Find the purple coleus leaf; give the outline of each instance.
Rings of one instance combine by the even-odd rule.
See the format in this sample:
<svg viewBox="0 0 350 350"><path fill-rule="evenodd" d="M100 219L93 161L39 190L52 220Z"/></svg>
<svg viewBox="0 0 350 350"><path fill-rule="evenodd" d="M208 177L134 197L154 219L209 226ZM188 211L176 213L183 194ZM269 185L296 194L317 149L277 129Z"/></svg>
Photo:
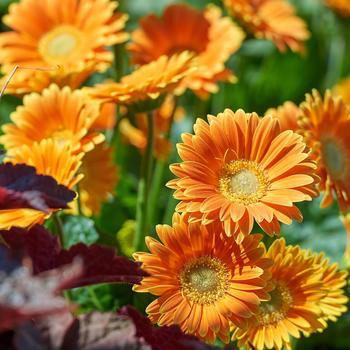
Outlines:
<svg viewBox="0 0 350 350"><path fill-rule="evenodd" d="M47 212L51 209L67 208L69 203L74 199L75 193L64 186L58 184L56 180L50 176L42 175L38 175L35 168L24 164L20 164L14 165L10 163L0 164L0 210L8 209L29 208Z"/></svg>
<svg viewBox="0 0 350 350"><path fill-rule="evenodd" d="M17 350L36 350L40 349L61 350L151 350L151 347L146 344L143 339L139 339L136 335L136 328L132 320L128 317L120 316L115 313L105 313L93 312L93 313L81 315L74 319L71 315L67 314L59 315L38 321L34 322L28 322L17 329L15 334L14 341Z"/></svg>
<svg viewBox="0 0 350 350"><path fill-rule="evenodd" d="M72 288L101 283L115 283L120 282L138 284L146 274L141 268L140 264L121 256L117 256L114 249L94 244L89 246L81 243L77 244L66 250L61 248L56 237L52 236L43 226L36 225L28 230L17 228L13 228L7 231L0 231L0 233L8 246L14 251L19 251L23 254L28 256L32 260L33 270L36 274L71 263L76 257L80 257L83 261L84 271L80 278L72 282L67 288Z"/></svg>
<svg viewBox="0 0 350 350"><path fill-rule="evenodd" d="M8 266L12 266L13 263L6 262L9 258L7 249L0 247L0 324L0 332L6 330L13 329L16 325L33 318L60 312L67 310L65 299L57 295L58 291L64 288L82 273L82 266L81 262L77 261L67 266L38 275L34 277L28 267L24 266L9 269Z"/></svg>
<svg viewBox="0 0 350 350"><path fill-rule="evenodd" d="M154 327L148 318L142 315L134 308L130 306L125 306L119 312L118 314L130 317L133 321L137 329L136 334L138 337L143 339L151 346L152 350L165 350L163 349L172 350L214 350L219 348L205 344L193 336L184 334L178 326L174 326Z"/></svg>

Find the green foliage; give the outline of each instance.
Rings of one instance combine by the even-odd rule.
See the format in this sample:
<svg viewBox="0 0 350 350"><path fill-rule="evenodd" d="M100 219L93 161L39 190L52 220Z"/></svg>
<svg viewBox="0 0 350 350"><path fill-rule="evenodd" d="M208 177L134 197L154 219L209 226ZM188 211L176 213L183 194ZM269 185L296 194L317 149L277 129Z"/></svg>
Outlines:
<svg viewBox="0 0 350 350"><path fill-rule="evenodd" d="M67 216L64 221L64 236L65 248L68 248L75 244L80 243L90 244L94 243L98 240L99 236L95 228L94 220L81 216Z"/></svg>

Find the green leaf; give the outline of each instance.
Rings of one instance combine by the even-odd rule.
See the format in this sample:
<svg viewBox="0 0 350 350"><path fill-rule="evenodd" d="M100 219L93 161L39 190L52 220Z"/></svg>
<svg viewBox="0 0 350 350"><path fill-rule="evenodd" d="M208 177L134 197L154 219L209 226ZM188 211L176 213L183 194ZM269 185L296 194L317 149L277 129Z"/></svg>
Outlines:
<svg viewBox="0 0 350 350"><path fill-rule="evenodd" d="M73 245L79 243L91 244L96 242L98 240L99 236L96 230L94 225L94 221L88 218L80 216L69 216L65 218L64 229L64 236L65 248L68 248Z"/></svg>

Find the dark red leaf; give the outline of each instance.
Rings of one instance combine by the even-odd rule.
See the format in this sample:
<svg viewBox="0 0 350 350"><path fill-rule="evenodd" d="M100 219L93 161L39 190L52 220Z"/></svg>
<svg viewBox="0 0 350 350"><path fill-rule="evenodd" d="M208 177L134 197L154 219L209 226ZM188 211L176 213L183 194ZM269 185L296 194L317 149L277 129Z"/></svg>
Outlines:
<svg viewBox="0 0 350 350"><path fill-rule="evenodd" d="M6 258L1 257L0 261L5 261L5 268L0 267L0 331L12 329L18 324L29 319L55 313L61 312L67 309L64 298L56 295L57 291L65 287L67 283L70 283L81 274L82 268L81 262L76 261L72 264L56 270L52 270L41 275L33 276L30 270L26 266L21 266L8 272ZM7 254L6 250L1 247L0 254Z"/></svg>
<svg viewBox="0 0 350 350"><path fill-rule="evenodd" d="M80 243L73 246L68 250L62 250L59 255L59 265L70 263L74 258L78 256L82 258L84 263L84 274L79 280L75 281L71 288L85 286L100 283L114 283L118 282L131 283L140 283L142 277L146 275L140 268L140 264L123 257L116 255L114 249L107 247L100 246L96 244L90 246Z"/></svg>
<svg viewBox="0 0 350 350"><path fill-rule="evenodd" d="M0 349L9 350L15 350L15 347L13 341L14 336L14 332L12 331L6 331L8 332L4 332L0 333L0 342L1 346Z"/></svg>
<svg viewBox="0 0 350 350"><path fill-rule="evenodd" d="M14 165L10 163L0 164L0 209L31 208L46 212L50 209L68 208L67 204L74 199L75 193L64 186L57 183L55 179L50 176L42 175L38 175L35 168L24 164L20 164Z"/></svg>
<svg viewBox="0 0 350 350"><path fill-rule="evenodd" d="M114 313L104 313L94 312L90 314L81 315L74 320L70 317L60 315L41 320L37 322L30 322L18 328L15 337L15 343L18 350L36 350L40 349L61 350L152 350L143 340L136 338L136 329L131 319Z"/></svg>
<svg viewBox="0 0 350 350"><path fill-rule="evenodd" d="M115 283L119 282L130 283L139 283L145 274L140 267L140 264L121 256L117 256L114 249L95 244L90 246L80 243L67 250L61 249L56 238L51 235L45 228L39 225L36 225L28 230L13 228L8 231L0 231L0 233L11 249L15 251L21 251L26 255L31 258L34 272L38 273L71 263L76 257L80 257L83 261L84 271L81 277L72 284L66 288L72 288L101 283Z"/></svg>
<svg viewBox="0 0 350 350"><path fill-rule="evenodd" d="M57 262L59 253L61 249L57 237L49 233L43 226L36 225L27 230L14 227L9 230L0 230L0 234L13 252L15 252L21 256L27 256L31 258L33 273L36 274L53 269L57 268L58 266Z"/></svg>
<svg viewBox="0 0 350 350"><path fill-rule="evenodd" d="M213 350L218 348L211 346L199 341L196 337L184 334L178 326L162 327L154 327L148 318L142 315L134 308L130 306L122 308L118 314L130 317L133 321L137 329L136 334L139 337L144 339L147 344L151 345L152 350L165 350L163 349L172 350Z"/></svg>

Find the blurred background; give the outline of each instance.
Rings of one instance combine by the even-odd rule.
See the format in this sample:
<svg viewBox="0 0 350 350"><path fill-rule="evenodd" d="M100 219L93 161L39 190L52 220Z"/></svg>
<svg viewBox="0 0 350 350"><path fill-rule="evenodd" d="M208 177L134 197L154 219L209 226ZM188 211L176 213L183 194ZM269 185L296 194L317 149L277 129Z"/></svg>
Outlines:
<svg viewBox="0 0 350 350"><path fill-rule="evenodd" d="M220 83L220 92L203 101L197 98L189 92L182 96L180 104L185 107L185 117L173 126L172 137L174 144L179 141L181 132L191 131L194 120L198 117L205 118L208 113L216 114L227 108L234 109L242 108L247 112L256 112L262 116L268 108L279 106L288 99L298 104L304 100L305 94L315 88L322 93L350 74L350 20L340 18L324 5L322 0L288 0L296 7L298 15L307 22L312 37L306 42L306 52L302 55L291 52L280 53L271 42L249 38L243 44L239 52L230 59L228 65L238 77L238 83L232 84ZM71 235L65 239L68 246L80 241L87 243L98 242L117 246L125 255L132 239L133 224L139 168L139 151L121 141L115 155L115 160L119 167L119 177L124 177L116 189L117 196L110 202L105 204L100 216L91 219L75 217L68 219L65 224ZM324 210L319 209L319 201L316 200L309 204L302 205L301 209L304 215L304 223L283 227L282 232L288 242L317 251L325 251L332 261L337 261L344 267L343 255L346 245L346 234L338 215L336 204L331 208ZM77 302L85 312L91 309L110 310L131 302L135 298L134 303L143 311L150 298L146 296L133 296L129 286L102 285L95 287L81 288L70 292L70 298ZM350 316L349 312L336 323L331 323L325 332L299 341L294 345L294 349L303 350L311 349L315 350L350 349ZM130 19L127 25L127 31L136 28L141 17L152 12L160 14L168 4L181 1L165 0L120 0L119 10L129 14ZM176 203L168 189L164 186L158 201L155 223L170 223ZM116 69L124 75L129 72L128 55L123 48L118 48L116 65L103 75L95 75L87 83L91 85L113 75ZM13 96L5 96L0 102L0 124L9 121L9 115L21 101ZM220 0L189 0L185 2L202 9L210 2L222 7ZM0 10L1 16L6 13L11 0L0 0ZM177 162L177 155L174 146L169 162ZM162 179L163 183L172 178L171 174L167 170ZM2 31L7 29L1 24Z"/></svg>

